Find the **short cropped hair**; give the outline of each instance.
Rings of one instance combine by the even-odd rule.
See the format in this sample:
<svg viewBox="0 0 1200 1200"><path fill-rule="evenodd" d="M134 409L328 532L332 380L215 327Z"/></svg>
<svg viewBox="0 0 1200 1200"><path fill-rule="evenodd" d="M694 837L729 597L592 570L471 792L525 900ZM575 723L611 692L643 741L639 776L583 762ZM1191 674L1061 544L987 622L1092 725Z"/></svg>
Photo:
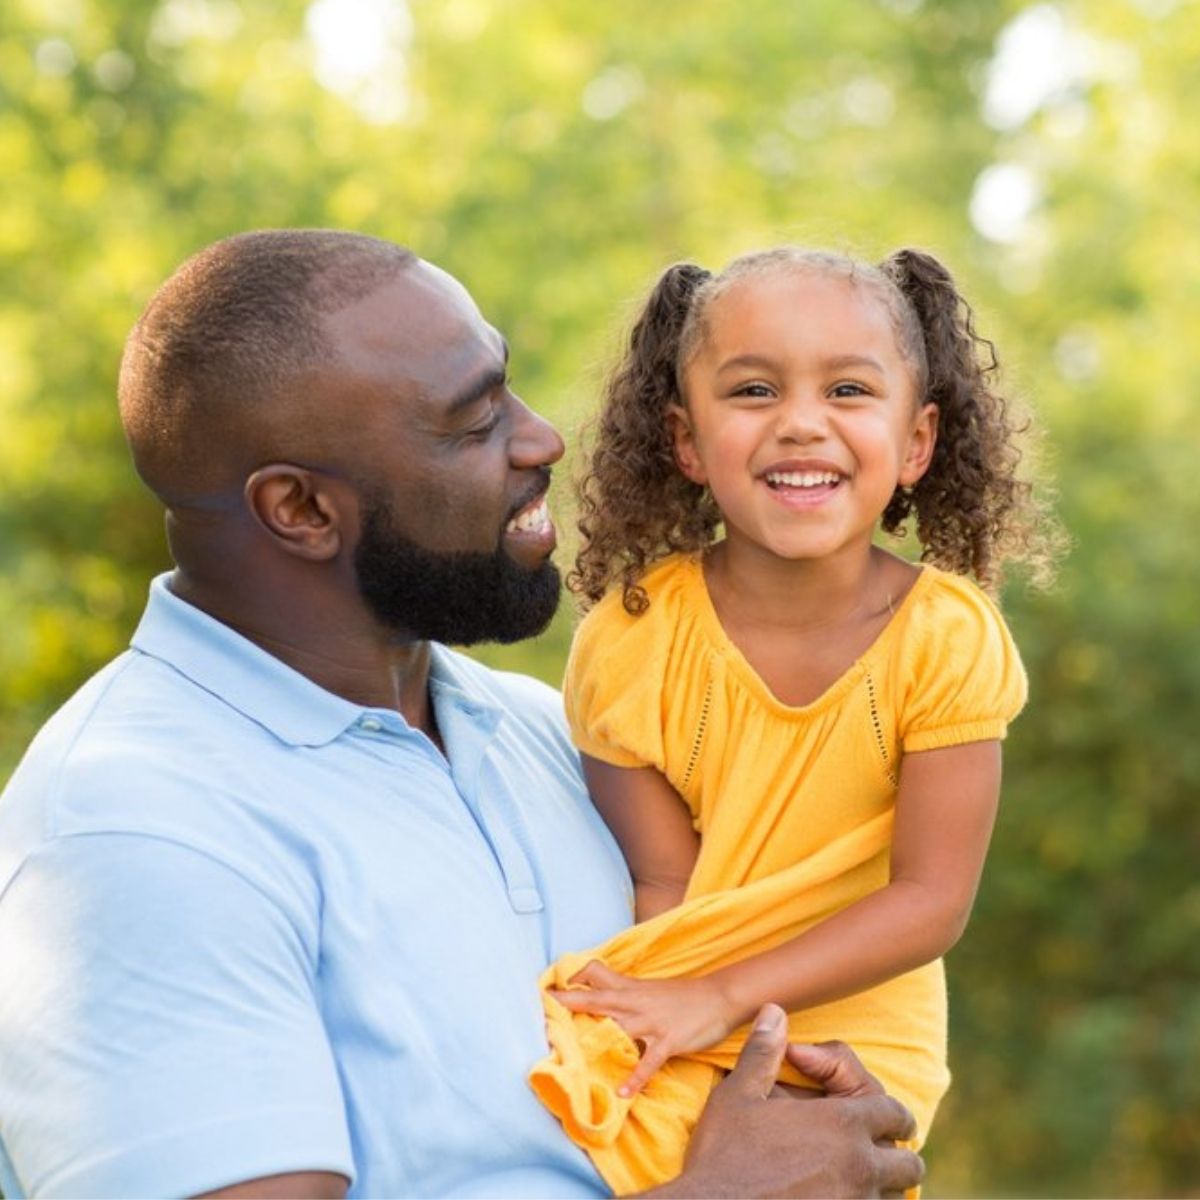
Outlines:
<svg viewBox="0 0 1200 1200"><path fill-rule="evenodd" d="M334 229L260 230L236 235L207 247L181 265L155 294L127 340L118 387L121 415L139 473L158 494L187 493L204 478L205 434L233 426L270 404L301 372L329 360L333 350L320 318L367 295L417 259L411 251L381 239Z"/></svg>

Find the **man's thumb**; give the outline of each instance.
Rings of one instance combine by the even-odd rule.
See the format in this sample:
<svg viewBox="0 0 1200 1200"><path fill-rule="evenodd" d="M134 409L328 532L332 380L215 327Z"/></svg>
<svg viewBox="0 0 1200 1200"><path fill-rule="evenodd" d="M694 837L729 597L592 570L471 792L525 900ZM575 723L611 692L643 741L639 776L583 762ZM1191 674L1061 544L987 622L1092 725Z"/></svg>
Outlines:
<svg viewBox="0 0 1200 1200"><path fill-rule="evenodd" d="M785 1011L777 1005L767 1004L759 1011L750 1034L726 1083L745 1094L765 1098L769 1095L776 1082L787 1044L787 1023Z"/></svg>

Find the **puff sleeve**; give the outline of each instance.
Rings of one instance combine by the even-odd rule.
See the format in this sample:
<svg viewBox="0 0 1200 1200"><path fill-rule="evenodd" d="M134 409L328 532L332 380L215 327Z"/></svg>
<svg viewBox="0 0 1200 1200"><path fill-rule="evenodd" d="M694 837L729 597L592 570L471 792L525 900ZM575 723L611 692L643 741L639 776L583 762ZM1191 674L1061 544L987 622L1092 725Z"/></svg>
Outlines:
<svg viewBox="0 0 1200 1200"><path fill-rule="evenodd" d="M996 605L975 584L961 577L939 573L941 577L923 598L902 650L899 690L905 701L901 705L899 731L904 752L915 752L1005 737L1009 724L1026 704L1028 682L1015 644Z"/></svg>
<svg viewBox="0 0 1200 1200"><path fill-rule="evenodd" d="M615 766L664 768L661 698L665 665L664 639L659 635L665 615L660 604L652 604L646 613L635 617L625 611L618 591L611 593L585 616L573 640L563 685L564 706L573 741L581 752Z"/></svg>

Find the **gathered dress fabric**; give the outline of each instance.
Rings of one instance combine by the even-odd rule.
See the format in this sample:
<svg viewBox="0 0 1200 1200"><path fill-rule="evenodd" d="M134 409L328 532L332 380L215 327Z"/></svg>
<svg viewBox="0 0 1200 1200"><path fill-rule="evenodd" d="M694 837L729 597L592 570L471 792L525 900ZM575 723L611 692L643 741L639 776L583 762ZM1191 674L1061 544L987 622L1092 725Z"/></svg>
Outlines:
<svg viewBox="0 0 1200 1200"><path fill-rule="evenodd" d="M713 1086L735 1062L747 1028L707 1051L671 1059L632 1100L616 1093L638 1059L634 1043L611 1018L572 1013L550 996L594 957L619 972L645 978L700 976L788 941L888 883L891 837L900 766L904 754L1002 737L1026 698L1026 680L1018 653L995 604L969 580L926 565L872 646L817 699L800 707L780 703L725 633L706 589L700 558L673 555L644 576L649 608L637 617L624 610L619 589L605 597L583 620L572 647L563 691L568 719L578 749L611 765L659 769L686 803L702 843L683 903L594 947L559 959L541 978L550 1052L530 1073L533 1089L618 1195L657 1185L678 1175L690 1133ZM791 1041L846 1040L891 1093L914 1111L922 1141L949 1082L946 1054L946 994L942 961L938 960L856 994L788 1015ZM802 1085L809 1082L788 1066L780 1079Z"/></svg>

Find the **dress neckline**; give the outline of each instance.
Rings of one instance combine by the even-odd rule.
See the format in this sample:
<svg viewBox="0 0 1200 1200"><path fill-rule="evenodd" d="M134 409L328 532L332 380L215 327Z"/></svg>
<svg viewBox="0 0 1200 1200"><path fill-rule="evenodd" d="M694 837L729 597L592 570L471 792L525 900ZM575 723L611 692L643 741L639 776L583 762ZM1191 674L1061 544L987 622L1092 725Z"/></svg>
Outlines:
<svg viewBox="0 0 1200 1200"><path fill-rule="evenodd" d="M803 705L787 705L773 692L726 631L713 603L704 574L702 555L688 556L687 565L696 599L696 606L701 627L714 647L732 670L766 707L781 715L790 717L809 716L838 701L861 680L876 660L881 657L906 623L918 597L928 589L937 572L927 564L915 564L918 575L883 627L864 651L817 697Z"/></svg>

